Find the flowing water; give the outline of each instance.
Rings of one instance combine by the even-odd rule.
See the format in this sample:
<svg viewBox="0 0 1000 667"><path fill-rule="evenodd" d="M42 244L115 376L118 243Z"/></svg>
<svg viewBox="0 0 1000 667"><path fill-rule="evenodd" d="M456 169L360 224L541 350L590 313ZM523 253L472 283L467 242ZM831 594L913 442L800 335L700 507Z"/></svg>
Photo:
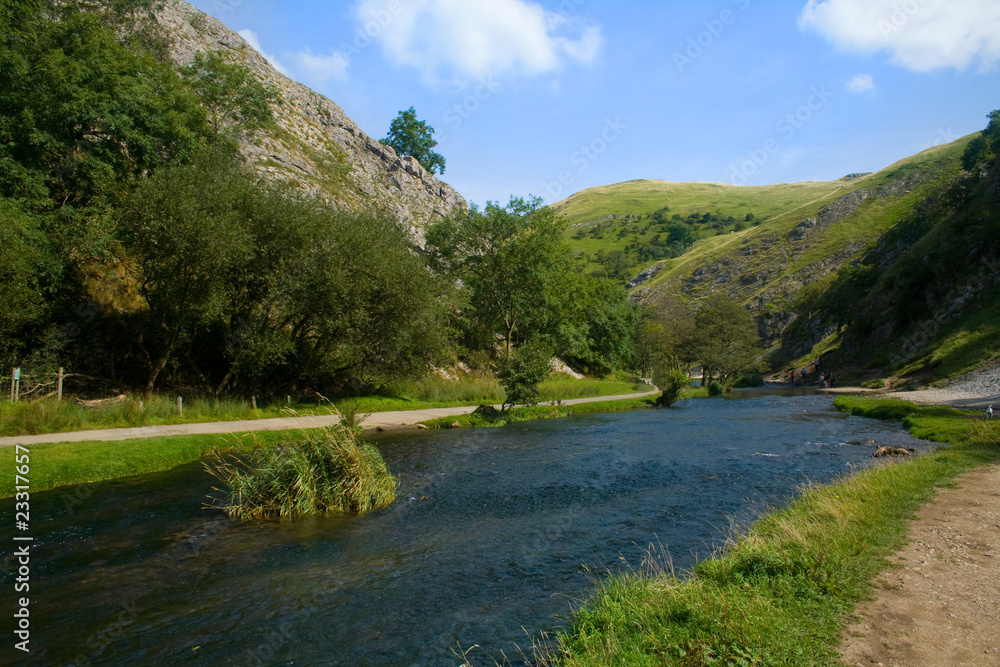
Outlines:
<svg viewBox="0 0 1000 667"><path fill-rule="evenodd" d="M869 441L928 449L892 425L836 413L827 397L739 393L731 400L684 400L676 408L515 424L503 428L409 433L375 440L401 485L394 505L366 516L239 525L203 505L214 481L195 463L171 471L32 495L35 541L32 553L32 665L449 665L466 649L475 665L512 658L544 632L553 632L605 571L640 565L651 543L682 569L720 544L734 520L742 525L808 481L823 482L872 461ZM13 501L0 501L4 516L13 516Z"/></svg>

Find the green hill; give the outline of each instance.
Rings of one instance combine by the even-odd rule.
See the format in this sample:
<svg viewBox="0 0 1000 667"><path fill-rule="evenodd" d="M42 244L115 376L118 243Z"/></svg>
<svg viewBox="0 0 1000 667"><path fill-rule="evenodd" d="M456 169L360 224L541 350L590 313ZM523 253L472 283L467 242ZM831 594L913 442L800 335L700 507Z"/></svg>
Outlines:
<svg viewBox="0 0 1000 667"><path fill-rule="evenodd" d="M984 191L974 196L955 183L965 177L961 158L978 133L946 145L934 147L872 174L855 175L836 181L744 187L717 184L635 181L585 190L555 205L568 221L566 234L580 272L605 273L629 282L633 298L653 307L677 299L694 306L707 296L721 291L747 305L756 319L774 365L796 362L841 346L843 333L852 335L849 348L839 351L845 363L911 372L924 366L888 349L914 335L909 329L927 312L898 320L889 341L885 336L890 327L874 315L899 311L904 287L914 293L920 274L917 257L923 247L951 248L956 263L974 261L945 241L957 237L955 229L941 225L944 219L986 216L997 197ZM871 312L854 314L855 328L848 332L849 315L872 295L864 292L846 296L845 284L857 284L859 273L864 273L867 288L878 291L882 300ZM947 293L951 287L943 270L935 278L943 283L928 288ZM877 342L859 343L880 325L883 330ZM887 239L906 237L887 250ZM863 269L869 262L880 266L879 271ZM945 327L938 324L934 332L943 336ZM925 219L932 208L935 219Z"/></svg>

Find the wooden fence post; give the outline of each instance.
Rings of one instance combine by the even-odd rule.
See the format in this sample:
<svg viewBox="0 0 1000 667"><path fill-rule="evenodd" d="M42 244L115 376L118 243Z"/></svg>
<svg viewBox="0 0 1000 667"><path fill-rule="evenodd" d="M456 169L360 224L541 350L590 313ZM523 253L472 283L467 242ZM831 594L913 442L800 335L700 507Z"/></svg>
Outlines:
<svg viewBox="0 0 1000 667"><path fill-rule="evenodd" d="M181 396L177 396L177 414L180 418L183 414L183 400Z"/></svg>
<svg viewBox="0 0 1000 667"><path fill-rule="evenodd" d="M13 403L15 400L15 390L16 374L17 368L13 368L11 374L10 402Z"/></svg>
<svg viewBox="0 0 1000 667"><path fill-rule="evenodd" d="M256 396L251 397L252 408L255 412L257 409Z"/></svg>
<svg viewBox="0 0 1000 667"><path fill-rule="evenodd" d="M57 401L61 402L63 397L64 368L60 367L58 371L57 390Z"/></svg>
<svg viewBox="0 0 1000 667"><path fill-rule="evenodd" d="M15 368L12 375L12 391L13 395L12 402L19 402L21 368Z"/></svg>

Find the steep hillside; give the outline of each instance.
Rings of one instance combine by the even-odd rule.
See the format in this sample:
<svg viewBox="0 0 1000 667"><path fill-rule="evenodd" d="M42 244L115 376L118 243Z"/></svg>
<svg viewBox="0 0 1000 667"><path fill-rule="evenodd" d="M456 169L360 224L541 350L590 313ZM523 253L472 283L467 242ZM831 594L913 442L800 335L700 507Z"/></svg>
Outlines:
<svg viewBox="0 0 1000 667"><path fill-rule="evenodd" d="M426 223L466 206L465 200L453 189L430 174L414 158L398 156L393 150L367 135L334 102L279 73L237 33L182 0L167 0L155 17L171 40L170 53L179 65L189 64L197 52L221 51L229 58L250 68L259 79L280 92L283 101L274 111L277 127L265 130L242 146L242 152L258 171L292 182L305 191L354 210L381 207L411 226L419 238Z"/></svg>
<svg viewBox="0 0 1000 667"><path fill-rule="evenodd" d="M803 288L818 289L832 280L839 269L856 261L919 202L961 172L960 157L971 136L948 145L933 148L872 174L851 176L838 181L754 187L741 187L712 184L674 184L652 181L638 181L581 192L558 206L570 222L570 240L592 263L595 252L613 253L612 243L625 250L645 233L656 233L655 211L666 206L672 220L696 212L713 212L724 221L728 215L735 224L702 230L702 237L679 256L637 266L641 271L631 280L633 298L654 306L673 294L691 303L720 291L748 305L755 316L767 345L776 345L786 327L797 318L795 306ZM613 224L628 231L599 239L582 237L576 229ZM818 340L834 332L824 328ZM619 206L622 213L609 213Z"/></svg>
<svg viewBox="0 0 1000 667"><path fill-rule="evenodd" d="M924 381L948 378L969 370L1000 353L1000 161L993 149L982 150L983 140L978 136L961 158L968 169L910 209L849 270L841 271L832 281L800 295L796 309L799 318L785 331L776 359L792 359L817 345L830 351L833 362L867 367L895 376L916 376ZM1000 145L1000 114L982 137Z"/></svg>

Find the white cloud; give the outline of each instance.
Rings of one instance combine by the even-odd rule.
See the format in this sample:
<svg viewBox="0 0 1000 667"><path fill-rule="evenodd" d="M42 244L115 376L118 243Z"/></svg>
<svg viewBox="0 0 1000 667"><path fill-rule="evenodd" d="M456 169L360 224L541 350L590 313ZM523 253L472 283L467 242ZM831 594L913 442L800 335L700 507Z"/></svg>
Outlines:
<svg viewBox="0 0 1000 667"><path fill-rule="evenodd" d="M442 74L459 79L467 79L505 73L513 73L531 76L557 71L568 62L588 64L596 60L604 43L600 27L582 24L579 20L546 10L540 5L529 0L407 0L361 0L358 15L366 34L379 42L387 58L394 64L414 67L422 71L426 79L435 80Z"/></svg>
<svg viewBox="0 0 1000 667"><path fill-rule="evenodd" d="M308 51L298 53L295 57L297 65L304 74L305 78L314 83L323 83L331 79L338 79L342 80L346 78L346 72L350 62L349 58L338 50L326 56L316 55Z"/></svg>
<svg viewBox="0 0 1000 667"><path fill-rule="evenodd" d="M246 40L249 45L255 50L278 71L283 74L288 75L287 69L278 61L274 55L264 52L256 33L248 29L242 29L238 34Z"/></svg>
<svg viewBox="0 0 1000 667"><path fill-rule="evenodd" d="M918 72L927 72L941 68L964 70L973 64L985 70L1000 61L1000 3L995 0L808 0L798 21L801 28L812 27L840 49L868 54L887 50L893 64Z"/></svg>
<svg viewBox="0 0 1000 667"><path fill-rule="evenodd" d="M875 86L874 81L872 76L867 74L859 74L851 79L847 86L847 91L855 93L862 93L867 91L874 90Z"/></svg>

